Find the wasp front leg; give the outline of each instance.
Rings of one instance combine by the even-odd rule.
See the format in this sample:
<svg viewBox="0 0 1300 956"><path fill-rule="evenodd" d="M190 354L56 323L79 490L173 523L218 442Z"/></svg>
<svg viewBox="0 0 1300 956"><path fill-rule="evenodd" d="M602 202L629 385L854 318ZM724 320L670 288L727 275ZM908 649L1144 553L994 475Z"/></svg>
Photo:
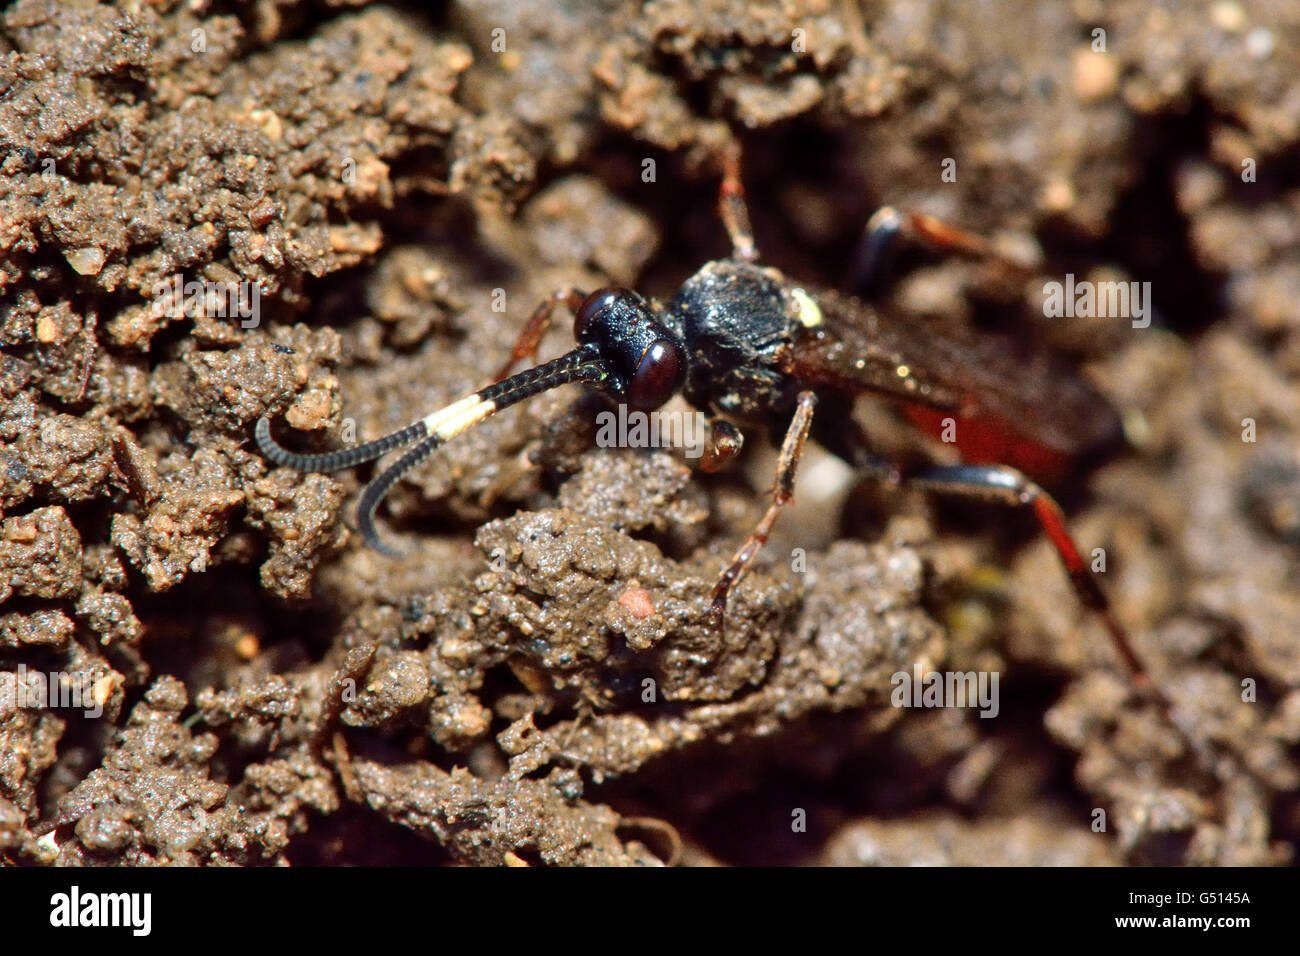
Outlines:
<svg viewBox="0 0 1300 956"><path fill-rule="evenodd" d="M758 553L767 541L780 513L793 499L794 484L798 466L811 428L817 397L813 391L804 391L799 394L795 412L782 443L771 503L755 530L735 555L720 577L713 590L710 618L715 627L720 627L724 618L729 593L745 576Z"/></svg>
<svg viewBox="0 0 1300 956"><path fill-rule="evenodd" d="M498 371L491 381L499 382L508 377L518 364L526 359L535 359L540 347L541 341L551 325L555 308L562 303L575 315L586 295L571 288L566 287L558 290L539 305L526 323L512 351L509 359Z"/></svg>

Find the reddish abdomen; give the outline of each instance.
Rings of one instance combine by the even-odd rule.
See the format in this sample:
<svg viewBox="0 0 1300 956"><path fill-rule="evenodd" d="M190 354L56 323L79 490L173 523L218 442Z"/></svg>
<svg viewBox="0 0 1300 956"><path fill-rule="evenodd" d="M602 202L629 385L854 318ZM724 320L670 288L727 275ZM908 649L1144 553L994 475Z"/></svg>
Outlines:
<svg viewBox="0 0 1300 956"><path fill-rule="evenodd" d="M1040 481L1049 483L1063 476L1071 462L1069 455L1017 434L1010 424L996 416L988 415L966 418L920 406L906 405L904 410L911 421L928 434L938 439L953 438L964 462L970 464L997 464L1011 466Z"/></svg>

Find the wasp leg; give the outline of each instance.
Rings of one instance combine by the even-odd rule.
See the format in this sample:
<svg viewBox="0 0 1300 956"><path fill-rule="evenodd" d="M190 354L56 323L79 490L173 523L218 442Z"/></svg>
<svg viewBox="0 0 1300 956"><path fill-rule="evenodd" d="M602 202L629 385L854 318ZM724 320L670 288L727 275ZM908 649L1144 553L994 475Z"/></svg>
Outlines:
<svg viewBox="0 0 1300 956"><path fill-rule="evenodd" d="M1046 492L1013 469L1003 466L909 466L872 453L861 426L852 418L851 404L831 399L819 411L814 437L825 447L854 466L860 475L895 489L905 484L938 493L949 493L994 500L1011 506L1030 506L1057 551L1081 603L1101 617L1118 654L1130 674L1131 686L1149 699L1153 700L1208 769L1216 764L1200 736L1152 679L1122 625L1118 622L1098 582L1082 559L1078 548L1067 530L1061 508Z"/></svg>
<svg viewBox="0 0 1300 956"><path fill-rule="evenodd" d="M714 417L709 420L709 442L701 459L699 467L702 471L711 473L721 470L728 462L739 454L743 446L743 433L731 422L719 417Z"/></svg>
<svg viewBox="0 0 1300 956"><path fill-rule="evenodd" d="M853 293L869 299L882 293L892 272L892 267L898 251L897 239L903 231L903 217L894 207L882 207L869 219L853 258L844 287Z"/></svg>
<svg viewBox="0 0 1300 956"><path fill-rule="evenodd" d="M566 286L556 291L538 306L525 325L511 353L511 357L494 376L493 383L501 381L508 377L517 365L526 359L535 359L542 339L550 326L555 308L562 302L574 314L585 298L584 294Z"/></svg>
<svg viewBox="0 0 1300 956"><path fill-rule="evenodd" d="M722 623L730 590L742 580L760 550L766 542L782 509L793 500L794 483L797 469L812 423L817 397L813 391L804 391L799 394L796 409L782 444L771 503L755 530L735 555L714 586L710 616L715 627Z"/></svg>
<svg viewBox="0 0 1300 956"><path fill-rule="evenodd" d="M991 242L986 238L961 229L924 214L904 211L900 212L890 207L884 207L875 214L872 219L897 217L903 232L910 237L917 239L941 251L950 251L981 258L1000 258Z"/></svg>
<svg viewBox="0 0 1300 956"><path fill-rule="evenodd" d="M732 258L753 262L758 258L751 227L741 175L741 153L738 145L733 145L722 154L723 174L719 196L719 214L733 246Z"/></svg>
<svg viewBox="0 0 1300 956"><path fill-rule="evenodd" d="M1101 618L1118 653L1136 686L1151 687L1147 670L1133 647L1127 632L1117 619L1093 572L1085 562L1068 530L1061 508L1050 495L1015 469L1003 466L956 465L928 467L905 477L909 484L937 492L979 497L1013 506L1030 507L1060 557L1080 602Z"/></svg>
<svg viewBox="0 0 1300 956"><path fill-rule="evenodd" d="M897 248L897 238L903 236L919 241L940 252L956 253L992 262L1018 276L1028 277L1034 273L1034 264L1015 258L1000 250L988 239L926 215L883 206L869 219L851 269L848 288L867 297L880 292Z"/></svg>

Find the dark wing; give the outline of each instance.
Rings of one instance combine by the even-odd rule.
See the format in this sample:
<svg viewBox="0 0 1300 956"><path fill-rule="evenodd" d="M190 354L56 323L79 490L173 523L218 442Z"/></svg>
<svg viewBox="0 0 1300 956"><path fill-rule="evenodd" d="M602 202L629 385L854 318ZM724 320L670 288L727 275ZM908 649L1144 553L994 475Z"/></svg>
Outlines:
<svg viewBox="0 0 1300 956"><path fill-rule="evenodd" d="M1006 428L1013 435L1071 457L1115 439L1119 432L1118 417L1105 401L1074 373L1040 349L1027 348L1023 341L945 325L922 317L896 318L842 294L803 289L820 311L819 321L806 320L786 358L787 371L803 380L852 392L869 391L965 419Z"/></svg>

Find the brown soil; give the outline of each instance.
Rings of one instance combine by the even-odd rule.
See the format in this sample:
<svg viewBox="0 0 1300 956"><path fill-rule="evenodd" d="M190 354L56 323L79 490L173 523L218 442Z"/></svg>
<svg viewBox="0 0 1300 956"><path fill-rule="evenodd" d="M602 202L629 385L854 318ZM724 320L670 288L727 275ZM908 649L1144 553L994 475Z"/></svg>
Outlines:
<svg viewBox="0 0 1300 956"><path fill-rule="evenodd" d="M44 864L400 863L1275 864L1291 860L1300 831L1300 109L1300 20L1286 3L1091 3L837 2L460 0L438 14L356 3L19 0L0 22L0 688L31 672L89 673L102 715L0 703L0 860ZM798 504L731 603L724 631L706 625L709 591L719 569L763 511L772 453L752 434L741 469L704 476L672 452L593 448L590 401L573 385L488 420L400 482L379 517L401 560L367 550L349 524L365 470L324 476L267 467L250 434L265 413L288 444L315 449L385 433L478 386L501 364L532 307L557 287L627 283L660 297L728 246L715 212L717 148L739 140L758 244L767 261L809 281L838 284L866 219L882 202L929 213L1039 256L1042 276L1011 294L975 262L910 255L889 306L1042 340L1080 368L1124 416L1130 447L1058 486L1083 547L1106 549L1105 584L1173 709L1137 695L1028 517L849 483L824 454L806 462ZM1041 283L1065 275L1151 281L1157 313L1150 329L1114 319L1043 319ZM890 676L915 666L1000 673L1000 715L891 707ZM174 277L260 284L259 319L157 314L155 289ZM864 402L858 417L883 450L947 452L911 433L887 407ZM543 343L543 358L560 354L572 335L562 320Z"/></svg>

